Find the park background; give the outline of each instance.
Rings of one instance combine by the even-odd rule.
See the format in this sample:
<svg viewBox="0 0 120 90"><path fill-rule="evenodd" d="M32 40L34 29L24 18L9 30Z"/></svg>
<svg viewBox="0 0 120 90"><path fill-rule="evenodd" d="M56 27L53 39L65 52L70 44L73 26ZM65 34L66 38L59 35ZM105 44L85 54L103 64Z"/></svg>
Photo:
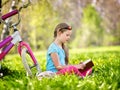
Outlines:
<svg viewBox="0 0 120 90"><path fill-rule="evenodd" d="M61 22L63 22L67 23L72 26L73 32L71 39L68 45L70 49L75 48L97 47L102 46L109 46L120 45L120 0L108 0L110 1L102 0L53 0L32 0L31 5L24 9L20 12L21 18L21 22L18 26L19 30L21 33L23 40L27 41L34 50L46 50L51 42L53 41L53 35L54 29L57 24ZM22 4L20 0L5 0L2 3L2 14L8 13L12 3L12 1L16 2L15 7L19 8L21 4ZM2 24L0 30L1 35L1 39L6 36L8 36L4 34L10 34L10 31L6 30L5 32Z"/></svg>
<svg viewBox="0 0 120 90"><path fill-rule="evenodd" d="M53 32L56 25L61 22L65 22L72 26L73 32L71 39L67 45L70 51L70 64L77 64L81 61L87 60L91 58L94 64L93 71L92 75L87 76L83 79L79 78L75 75L57 76L53 78L44 78L39 81L37 77L31 78L26 76L26 72L21 61L21 57L17 54L17 46L14 47L4 59L4 60L0 62L1 65L0 74L2 71L3 75L0 79L0 89L3 90L120 90L120 52L120 0L32 0L31 4L26 8L22 9L20 13L21 17L21 23L17 26L22 36L23 40L29 43L41 67L42 71L46 71L46 52L49 45L53 40ZM1 13L3 15L9 12L11 8L15 9L20 7L23 3L21 2L26 0L2 0L2 8ZM7 29L1 22L0 28L1 40L12 33L12 30ZM9 21L11 23L17 20L15 16L13 19ZM14 8L10 6L14 4Z"/></svg>

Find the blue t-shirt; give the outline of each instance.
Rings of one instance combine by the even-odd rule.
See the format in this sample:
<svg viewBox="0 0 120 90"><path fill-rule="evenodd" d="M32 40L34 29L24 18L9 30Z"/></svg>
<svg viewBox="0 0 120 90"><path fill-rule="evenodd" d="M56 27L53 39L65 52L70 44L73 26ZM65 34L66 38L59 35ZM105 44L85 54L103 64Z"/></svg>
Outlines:
<svg viewBox="0 0 120 90"><path fill-rule="evenodd" d="M47 53L47 62L46 67L47 71L57 72L58 71L54 65L54 64L50 55L52 53L57 53L59 58L59 61L61 65L65 65L65 53L63 49L58 46L58 45L53 42L49 47Z"/></svg>

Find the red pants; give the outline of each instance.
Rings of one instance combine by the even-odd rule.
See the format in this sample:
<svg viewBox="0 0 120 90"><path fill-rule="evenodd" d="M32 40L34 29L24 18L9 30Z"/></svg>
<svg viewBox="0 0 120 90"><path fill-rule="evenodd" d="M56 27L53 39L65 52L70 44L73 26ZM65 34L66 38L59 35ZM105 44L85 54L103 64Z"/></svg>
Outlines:
<svg viewBox="0 0 120 90"><path fill-rule="evenodd" d="M84 72L80 72L77 68L73 66L68 66L70 67L67 67L58 71L56 74L64 74L62 75L69 74L75 74L79 76L84 77L91 74L92 72L92 68L89 69Z"/></svg>

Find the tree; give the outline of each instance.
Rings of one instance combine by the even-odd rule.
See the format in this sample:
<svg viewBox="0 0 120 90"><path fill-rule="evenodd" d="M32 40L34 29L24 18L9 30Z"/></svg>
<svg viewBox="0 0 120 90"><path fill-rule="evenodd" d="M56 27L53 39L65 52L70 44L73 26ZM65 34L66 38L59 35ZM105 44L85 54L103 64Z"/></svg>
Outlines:
<svg viewBox="0 0 120 90"><path fill-rule="evenodd" d="M78 29L76 33L76 37L75 41L72 42L75 43L71 46L83 47L94 46L101 46L103 42L104 30L101 25L102 20L97 12L93 6L90 5L86 7L83 9L83 18L81 20L81 25L79 29Z"/></svg>
<svg viewBox="0 0 120 90"><path fill-rule="evenodd" d="M30 15L31 20L29 24L30 24L31 29L30 32L32 33L29 33L29 38L30 36L29 41L32 43L30 43L34 48L35 49L37 50L38 48L41 49L46 49L49 45L53 39L53 32L55 24L57 21L57 17L58 17L56 13L54 12L52 7L48 1L46 0L42 0L44 1L37 2L39 3L34 6L30 8L34 9L33 10L32 14L31 12Z"/></svg>

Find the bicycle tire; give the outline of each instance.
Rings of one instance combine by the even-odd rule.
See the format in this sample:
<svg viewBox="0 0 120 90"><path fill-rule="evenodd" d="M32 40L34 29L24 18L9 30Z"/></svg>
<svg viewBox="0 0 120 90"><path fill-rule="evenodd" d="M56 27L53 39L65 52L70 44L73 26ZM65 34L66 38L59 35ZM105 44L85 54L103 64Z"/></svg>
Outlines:
<svg viewBox="0 0 120 90"><path fill-rule="evenodd" d="M26 55L27 57L27 55L30 56L29 53L26 52L28 51L27 48L22 48L21 54L22 60L23 65L26 71L27 75L28 76L32 77L33 75L29 65L27 59Z"/></svg>

